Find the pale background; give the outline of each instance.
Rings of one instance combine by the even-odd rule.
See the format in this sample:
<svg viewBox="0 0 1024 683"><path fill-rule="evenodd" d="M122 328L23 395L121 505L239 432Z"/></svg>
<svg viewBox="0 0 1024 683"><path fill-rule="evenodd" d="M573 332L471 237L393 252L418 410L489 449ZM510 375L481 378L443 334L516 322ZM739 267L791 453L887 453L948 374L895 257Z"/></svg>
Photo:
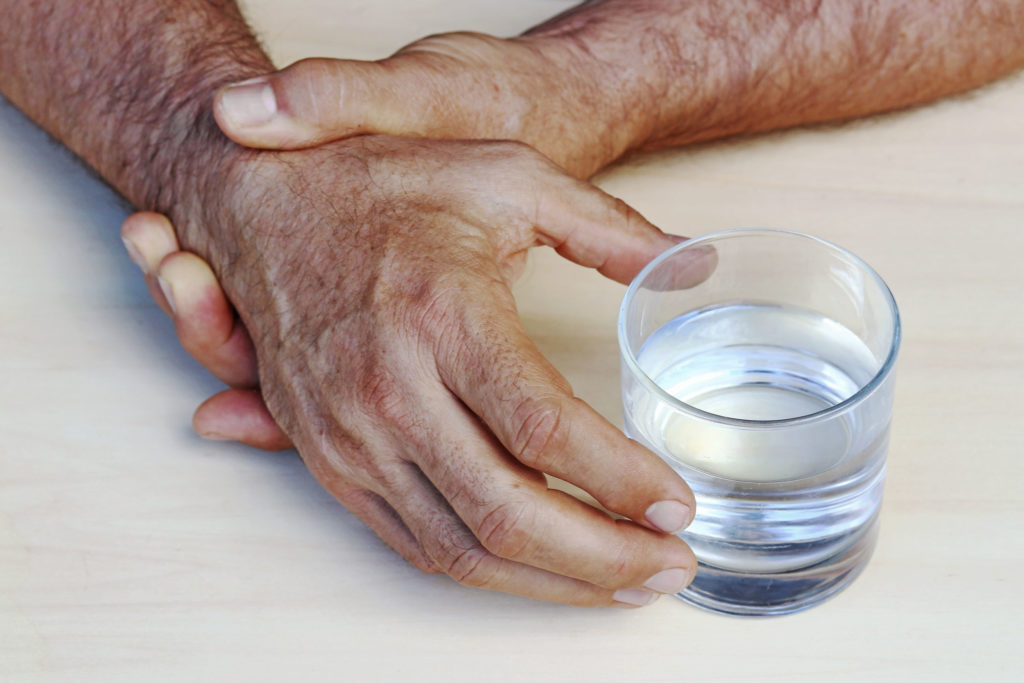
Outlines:
<svg viewBox="0 0 1024 683"><path fill-rule="evenodd" d="M997 680L1021 677L1024 552L1020 386L1024 385L1024 125L1024 78L1019 77L925 108L843 126L791 132L643 157L606 173L599 182L667 230L693 235L727 227L770 226L806 231L844 245L874 265L895 291L905 323L881 542L870 566L852 587L818 609L779 619L745 620L703 613L670 597L639 611L575 609L462 588L444 577L422 575L402 561L317 486L293 453L275 454L201 441L188 428L192 408L219 387L181 351L116 236L124 211L110 192L5 102L0 109L0 681L282 680L325 679L360 681ZM250 3L249 14L280 64L309 54L378 58L421 35L456 28L510 35L572 4L567 2L367 2L270 0ZM523 315L536 340L584 398L615 422L620 420L614 319L624 288L539 251L517 291Z"/></svg>

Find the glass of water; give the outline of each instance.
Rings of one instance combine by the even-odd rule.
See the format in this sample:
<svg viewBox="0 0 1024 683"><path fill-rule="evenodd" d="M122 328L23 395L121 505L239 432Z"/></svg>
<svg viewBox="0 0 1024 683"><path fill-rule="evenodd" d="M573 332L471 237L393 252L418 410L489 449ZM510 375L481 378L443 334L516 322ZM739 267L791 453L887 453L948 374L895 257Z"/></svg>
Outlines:
<svg viewBox="0 0 1024 683"><path fill-rule="evenodd" d="M713 233L674 247L650 263L629 286L620 313L618 331L622 362L625 432L665 459L691 485L698 503L694 523L681 534L700 560L697 577L679 596L703 608L738 615L785 614L813 606L848 586L866 565L875 544L884 479L900 324L896 303L886 284L865 262L840 247L811 236L779 230L747 229Z"/></svg>

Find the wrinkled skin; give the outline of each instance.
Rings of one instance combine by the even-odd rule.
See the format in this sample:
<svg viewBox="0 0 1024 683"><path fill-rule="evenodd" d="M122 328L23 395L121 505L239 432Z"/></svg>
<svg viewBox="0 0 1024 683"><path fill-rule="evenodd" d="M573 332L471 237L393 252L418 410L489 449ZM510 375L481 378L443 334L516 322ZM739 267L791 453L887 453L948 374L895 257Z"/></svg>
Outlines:
<svg viewBox="0 0 1024 683"><path fill-rule="evenodd" d="M464 584L582 605L644 605L661 592L676 592L691 578L696 562L684 542L668 534L690 522L693 495L673 471L573 396L567 381L543 358L521 328L509 288L532 245L551 245L567 258L625 282L655 255L678 241L661 233L621 202L566 174L533 150L515 143L465 143L366 136L312 150L251 155L234 174L240 189L228 212L237 222L233 240L208 246L232 267L221 272L225 289L251 331L265 404L319 481L411 562L428 571L443 571ZM180 310L228 310L216 290L179 288L165 277L165 289ZM592 494L603 506L634 521L617 520L565 494L547 488L543 472L570 481ZM179 253L165 257L157 272L203 268L196 257ZM125 225L128 239L144 234L137 218ZM225 336L244 348L237 326Z"/></svg>
<svg viewBox="0 0 1024 683"><path fill-rule="evenodd" d="M400 49L394 56L378 62L317 58L305 59L256 81L248 90L254 94L251 105L264 104L262 97L272 97L275 113L262 119L254 109L233 110L228 106L232 88L221 90L214 111L221 129L232 139L251 148L298 149L360 134L375 133L436 139L513 140L529 144L576 177L588 177L635 144L642 118L636 112L653 107L660 93L657 88L620 94L606 87L621 78L614 65L597 60L574 41L543 35L504 39L468 31L429 36Z"/></svg>

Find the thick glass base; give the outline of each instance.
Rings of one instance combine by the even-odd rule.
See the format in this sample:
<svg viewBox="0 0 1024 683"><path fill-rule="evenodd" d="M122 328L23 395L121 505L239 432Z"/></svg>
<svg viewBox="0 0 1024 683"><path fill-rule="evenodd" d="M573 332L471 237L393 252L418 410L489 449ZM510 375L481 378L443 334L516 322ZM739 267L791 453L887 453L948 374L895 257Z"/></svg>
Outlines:
<svg viewBox="0 0 1024 683"><path fill-rule="evenodd" d="M695 580L677 596L693 605L714 612L740 616L780 616L811 608L831 598L852 583L868 563L877 539L877 517L868 530L851 546L841 553L814 565L796 570L774 573L747 573L723 569L700 562Z"/></svg>

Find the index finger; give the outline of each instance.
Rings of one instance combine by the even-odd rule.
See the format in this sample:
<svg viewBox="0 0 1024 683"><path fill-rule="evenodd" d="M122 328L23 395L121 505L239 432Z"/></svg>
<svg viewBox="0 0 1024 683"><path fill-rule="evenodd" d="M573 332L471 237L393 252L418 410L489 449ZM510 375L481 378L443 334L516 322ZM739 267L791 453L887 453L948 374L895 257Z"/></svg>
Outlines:
<svg viewBox="0 0 1024 683"><path fill-rule="evenodd" d="M676 533L689 524L693 517L694 499L689 487L667 463L625 435L583 401L574 396L567 380L545 359L523 330L507 293L497 288L490 305L464 309L460 312L461 344L449 354L438 354L438 370L445 384L480 418L514 457L529 467L567 481L587 491L606 508L660 532Z"/></svg>

